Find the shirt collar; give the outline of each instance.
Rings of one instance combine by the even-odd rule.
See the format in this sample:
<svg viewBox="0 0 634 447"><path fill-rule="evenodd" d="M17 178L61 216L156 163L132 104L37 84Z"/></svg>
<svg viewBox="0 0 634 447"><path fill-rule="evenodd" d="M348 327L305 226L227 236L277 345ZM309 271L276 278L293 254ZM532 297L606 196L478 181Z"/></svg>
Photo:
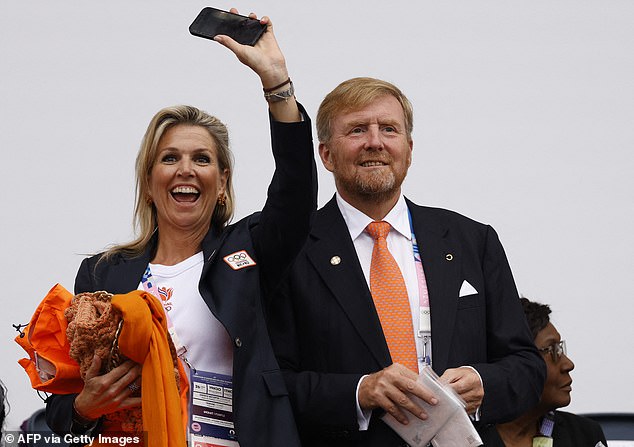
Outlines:
<svg viewBox="0 0 634 447"><path fill-rule="evenodd" d="M344 200L339 194L336 194L337 204L347 226L353 241L357 239L361 233L363 233L368 224L374 221L373 219L357 209ZM411 241L411 231L409 219L408 209L403 195L401 194L396 204L385 217L383 221L387 222L398 232L407 239Z"/></svg>

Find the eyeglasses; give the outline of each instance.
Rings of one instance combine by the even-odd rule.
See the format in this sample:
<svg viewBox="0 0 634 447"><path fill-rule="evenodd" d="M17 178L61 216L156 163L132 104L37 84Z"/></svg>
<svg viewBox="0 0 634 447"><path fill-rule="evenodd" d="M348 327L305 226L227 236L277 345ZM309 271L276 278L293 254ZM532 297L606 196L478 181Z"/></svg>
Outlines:
<svg viewBox="0 0 634 447"><path fill-rule="evenodd" d="M553 344L545 348L537 349L542 353L549 353L554 363L557 363L563 355L567 354L565 340L560 340L562 341Z"/></svg>

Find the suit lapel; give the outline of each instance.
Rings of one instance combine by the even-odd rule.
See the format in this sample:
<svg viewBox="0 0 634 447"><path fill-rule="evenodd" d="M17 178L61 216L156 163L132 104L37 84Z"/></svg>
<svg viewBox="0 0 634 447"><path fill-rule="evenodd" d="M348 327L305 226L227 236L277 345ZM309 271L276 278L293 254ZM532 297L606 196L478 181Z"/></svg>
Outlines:
<svg viewBox="0 0 634 447"><path fill-rule="evenodd" d="M212 226L203 240L202 244L204 259L204 263L199 286L200 289L206 291L202 295L203 299L213 314L217 316L218 312L217 308L209 289L208 283L203 280L208 277L208 273L210 269L216 262L219 255L220 255L219 250L231 229L225 229L221 231L217 231Z"/></svg>
<svg viewBox="0 0 634 447"><path fill-rule="evenodd" d="M432 327L432 346L434 370L441 372L446 369L453 332L458 300L458 293L456 287L460 280L460 247L452 244L447 236L450 230L435 219L428 208L418 206L407 200L408 207L411 213L414 230L419 246L430 299Z"/></svg>
<svg viewBox="0 0 634 447"><path fill-rule="evenodd" d="M127 293L137 289L143 274L150 260L150 250L148 249L141 255L134 258L122 258L116 264L112 265L107 277L104 282L104 289L112 293L119 294Z"/></svg>
<svg viewBox="0 0 634 447"><path fill-rule="evenodd" d="M315 238L315 242L307 248L307 255L316 270L332 293L354 327L380 366L386 366L391 363L391 359L369 289L359 262L355 249L344 220L334 198L317 213L311 234Z"/></svg>

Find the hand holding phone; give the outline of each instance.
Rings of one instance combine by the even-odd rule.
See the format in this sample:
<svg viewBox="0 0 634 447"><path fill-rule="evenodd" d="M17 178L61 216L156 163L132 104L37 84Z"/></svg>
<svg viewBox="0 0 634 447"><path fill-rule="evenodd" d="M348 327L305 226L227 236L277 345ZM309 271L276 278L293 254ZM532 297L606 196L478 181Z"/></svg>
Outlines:
<svg viewBox="0 0 634 447"><path fill-rule="evenodd" d="M266 30L266 25L261 24L259 20L210 7L205 7L198 15L189 28L190 34L200 37L211 39L218 35L226 35L230 37L240 44L254 46L259 39Z"/></svg>
<svg viewBox="0 0 634 447"><path fill-rule="evenodd" d="M240 62L252 69L260 78L265 93L269 93L276 89L285 88L291 84L284 56L276 40L271 21L266 15L258 19L255 13L251 13L248 17L239 15L237 9L233 8L228 12L218 10L214 8L204 8L190 26L190 32L194 35L212 39L233 52ZM283 101L277 101L269 102L269 110L274 120L285 122L294 122L301 121L302 117L291 89L290 96L285 96Z"/></svg>

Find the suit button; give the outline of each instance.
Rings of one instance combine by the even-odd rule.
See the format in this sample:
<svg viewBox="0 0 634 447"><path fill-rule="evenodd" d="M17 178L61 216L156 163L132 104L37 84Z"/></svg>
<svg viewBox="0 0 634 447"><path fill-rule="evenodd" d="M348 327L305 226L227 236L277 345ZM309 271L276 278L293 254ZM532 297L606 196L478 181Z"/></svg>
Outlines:
<svg viewBox="0 0 634 447"><path fill-rule="evenodd" d="M234 341L236 347L240 348L242 346L242 342L240 338L238 337L236 337Z"/></svg>

